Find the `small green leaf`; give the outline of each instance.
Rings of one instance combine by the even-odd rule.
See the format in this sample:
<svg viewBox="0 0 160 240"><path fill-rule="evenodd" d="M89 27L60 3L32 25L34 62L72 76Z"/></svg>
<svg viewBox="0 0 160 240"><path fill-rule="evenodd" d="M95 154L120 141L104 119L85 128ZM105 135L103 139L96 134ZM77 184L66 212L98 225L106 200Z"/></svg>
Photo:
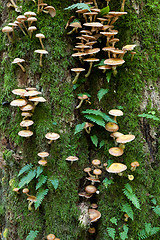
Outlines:
<svg viewBox="0 0 160 240"><path fill-rule="evenodd" d="M114 240L115 238L116 230L114 228L108 227L107 226L107 231L109 236Z"/></svg>
<svg viewBox="0 0 160 240"><path fill-rule="evenodd" d="M28 235L26 239L27 240L35 240L35 239L37 236L39 232L40 231L35 231L31 230Z"/></svg>
<svg viewBox="0 0 160 240"><path fill-rule="evenodd" d="M108 186L109 185L115 182L112 181L114 180L110 180L107 178L106 177L103 181L104 186L107 188Z"/></svg>
<svg viewBox="0 0 160 240"><path fill-rule="evenodd" d="M92 143L97 147L98 145L98 139L96 135L92 135L94 136L91 136Z"/></svg>
<svg viewBox="0 0 160 240"><path fill-rule="evenodd" d="M33 166L32 164L28 164L24 166L19 172L18 176L19 176L26 172L30 170Z"/></svg>
<svg viewBox="0 0 160 240"><path fill-rule="evenodd" d="M99 148L102 148L106 143L106 141L104 140L102 140L99 145Z"/></svg>
<svg viewBox="0 0 160 240"><path fill-rule="evenodd" d="M105 89L101 88L98 92L97 96L98 96L99 101L101 101L101 99L102 99L104 95L108 93L108 89Z"/></svg>
<svg viewBox="0 0 160 240"><path fill-rule="evenodd" d="M74 134L76 134L80 132L84 129L85 123L84 121L84 123L76 125Z"/></svg>
<svg viewBox="0 0 160 240"><path fill-rule="evenodd" d="M129 228L125 225L124 224L123 229L124 231L119 234L121 239L122 240L128 239L128 232Z"/></svg>
<svg viewBox="0 0 160 240"><path fill-rule="evenodd" d="M37 169L36 179L37 178L38 178L43 171L43 167L42 166L38 166Z"/></svg>
<svg viewBox="0 0 160 240"><path fill-rule="evenodd" d="M107 168L111 167L110 166L114 161L109 159L107 162Z"/></svg>
<svg viewBox="0 0 160 240"><path fill-rule="evenodd" d="M112 72L110 71L109 70L106 74L106 79L109 84L110 81Z"/></svg>
<svg viewBox="0 0 160 240"><path fill-rule="evenodd" d="M59 184L59 180L57 179L49 179L49 180L52 184L55 190L57 189Z"/></svg>
<svg viewBox="0 0 160 240"><path fill-rule="evenodd" d="M100 10L100 15L103 16L108 14L110 10L109 6L106 7Z"/></svg>
<svg viewBox="0 0 160 240"><path fill-rule="evenodd" d="M110 220L110 222L116 225L117 225L117 219L114 217L113 216Z"/></svg>
<svg viewBox="0 0 160 240"><path fill-rule="evenodd" d="M90 12L91 12L90 8L87 4L83 3L78 3L74 4L64 9L65 10L72 10L76 8L79 9L83 9L81 10L86 9Z"/></svg>
<svg viewBox="0 0 160 240"><path fill-rule="evenodd" d="M160 119L157 117L151 114L147 114L143 113L144 114L139 114L138 117L144 117L148 119L152 119L156 121L160 121Z"/></svg>

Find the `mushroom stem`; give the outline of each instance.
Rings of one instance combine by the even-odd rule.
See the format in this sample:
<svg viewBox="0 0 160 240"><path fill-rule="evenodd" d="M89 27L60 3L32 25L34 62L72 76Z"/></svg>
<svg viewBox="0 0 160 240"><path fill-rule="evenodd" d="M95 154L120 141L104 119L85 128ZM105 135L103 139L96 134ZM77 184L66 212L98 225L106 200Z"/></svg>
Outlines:
<svg viewBox="0 0 160 240"><path fill-rule="evenodd" d="M33 201L29 201L28 210L31 211L32 209L31 205L33 204Z"/></svg>
<svg viewBox="0 0 160 240"><path fill-rule="evenodd" d="M120 148L124 150L125 148L125 144L121 143L119 146L119 148Z"/></svg>
<svg viewBox="0 0 160 240"><path fill-rule="evenodd" d="M117 74L116 66L112 66L113 74L115 77Z"/></svg>
<svg viewBox="0 0 160 240"><path fill-rule="evenodd" d="M98 6L96 0L93 0L95 6L98 10Z"/></svg>
<svg viewBox="0 0 160 240"><path fill-rule="evenodd" d="M9 32L7 32L8 39L11 43L12 42L12 38L10 36Z"/></svg>
<svg viewBox="0 0 160 240"><path fill-rule="evenodd" d="M80 72L78 72L75 77L73 81L72 80L72 84L76 84L77 81L80 74Z"/></svg>
<svg viewBox="0 0 160 240"><path fill-rule="evenodd" d="M69 35L73 33L76 29L77 28L74 28L69 32L66 34Z"/></svg>
<svg viewBox="0 0 160 240"><path fill-rule="evenodd" d="M89 129L85 128L85 130L89 135L91 131L91 127L87 128Z"/></svg>
<svg viewBox="0 0 160 240"><path fill-rule="evenodd" d="M39 63L41 67L43 66L42 63L42 56L44 55L40 54L40 63Z"/></svg>
<svg viewBox="0 0 160 240"><path fill-rule="evenodd" d="M19 65L23 72L26 72L24 67L19 63L16 63Z"/></svg>
<svg viewBox="0 0 160 240"><path fill-rule="evenodd" d="M92 175L89 171L88 174L90 177L97 179L95 177L95 175Z"/></svg>
<svg viewBox="0 0 160 240"><path fill-rule="evenodd" d="M10 1L14 7L15 8L19 7L15 4L14 0L10 0Z"/></svg>
<svg viewBox="0 0 160 240"><path fill-rule="evenodd" d="M38 6L37 13L41 12L40 11L40 8L39 3L40 5L40 0L38 0Z"/></svg>
<svg viewBox="0 0 160 240"><path fill-rule="evenodd" d="M76 109L80 108L84 100L82 99L81 99L79 104L80 105L76 106Z"/></svg>
<svg viewBox="0 0 160 240"><path fill-rule="evenodd" d="M90 62L90 66L88 72L85 76L86 78L90 76L88 75L90 75L93 64L93 62Z"/></svg>
<svg viewBox="0 0 160 240"><path fill-rule="evenodd" d="M54 141L52 140L51 140L47 143L50 144Z"/></svg>
<svg viewBox="0 0 160 240"><path fill-rule="evenodd" d="M25 36L26 34L20 24L18 25L21 30Z"/></svg>
<svg viewBox="0 0 160 240"><path fill-rule="evenodd" d="M43 49L45 50L44 46L42 42L42 40L43 39L39 38L42 48Z"/></svg>
<svg viewBox="0 0 160 240"><path fill-rule="evenodd" d="M123 0L122 3L120 11L123 12L124 12L125 0Z"/></svg>
<svg viewBox="0 0 160 240"><path fill-rule="evenodd" d="M131 171L135 171L136 169L136 167L131 167Z"/></svg>
<svg viewBox="0 0 160 240"><path fill-rule="evenodd" d="M25 21L20 22L22 23L26 31L28 32L28 30L24 22Z"/></svg>

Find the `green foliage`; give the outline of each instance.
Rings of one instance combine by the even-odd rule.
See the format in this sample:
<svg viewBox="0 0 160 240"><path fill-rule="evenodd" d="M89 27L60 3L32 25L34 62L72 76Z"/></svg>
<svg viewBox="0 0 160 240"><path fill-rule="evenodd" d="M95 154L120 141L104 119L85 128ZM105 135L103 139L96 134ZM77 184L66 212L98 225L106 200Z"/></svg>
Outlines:
<svg viewBox="0 0 160 240"><path fill-rule="evenodd" d="M36 190L37 190L44 184L45 184L47 180L47 176L41 175L38 180L38 182L36 186Z"/></svg>
<svg viewBox="0 0 160 240"><path fill-rule="evenodd" d="M109 236L114 240L115 238L116 230L114 228L108 227L107 226L107 231Z"/></svg>
<svg viewBox="0 0 160 240"><path fill-rule="evenodd" d="M134 193L133 192L131 185L128 183L126 184L125 185L125 189L124 187L123 192L125 195L133 204L137 209L140 209L140 204L138 199Z"/></svg>
<svg viewBox="0 0 160 240"><path fill-rule="evenodd" d="M40 231L35 231L31 230L28 235L26 239L27 240L35 240L35 239L37 236L39 232Z"/></svg>
<svg viewBox="0 0 160 240"><path fill-rule="evenodd" d="M102 148L106 143L106 141L104 140L102 140L99 145L99 148Z"/></svg>
<svg viewBox="0 0 160 240"><path fill-rule="evenodd" d="M78 3L74 4L64 9L67 10L72 10L76 8L78 9L82 9L82 10L86 9L91 12L90 8L87 4L83 3Z"/></svg>
<svg viewBox="0 0 160 240"><path fill-rule="evenodd" d="M97 147L98 145L98 139L96 135L92 135L94 136L91 136L92 143Z"/></svg>
<svg viewBox="0 0 160 240"><path fill-rule="evenodd" d="M59 184L59 180L57 179L49 179L49 180L52 184L55 190L57 189Z"/></svg>
<svg viewBox="0 0 160 240"><path fill-rule="evenodd" d="M108 13L110 10L109 6L106 7L100 10L100 15L103 16L107 14L108 14Z"/></svg>
<svg viewBox="0 0 160 240"><path fill-rule="evenodd" d="M108 89L105 89L101 88L98 92L97 96L98 96L99 101L101 101L101 99L102 99L104 95L108 93Z"/></svg>
<svg viewBox="0 0 160 240"><path fill-rule="evenodd" d="M113 216L110 220L110 222L116 225L117 225L117 219L114 217Z"/></svg>
<svg viewBox="0 0 160 240"><path fill-rule="evenodd" d="M156 234L160 231L160 227L153 227L153 229L150 223L145 223L145 229L141 230L138 234L138 238L139 240L148 238Z"/></svg>
<svg viewBox="0 0 160 240"><path fill-rule="evenodd" d="M129 205L131 204L126 203L124 204L122 204L121 209L122 212L127 213L129 217L133 220L133 216L134 214L131 206Z"/></svg>
<svg viewBox="0 0 160 240"><path fill-rule="evenodd" d="M43 171L43 167L42 166L38 166L37 169L36 179L37 178L38 178Z"/></svg>
<svg viewBox="0 0 160 240"><path fill-rule="evenodd" d="M36 175L36 170L30 170L28 174L20 180L19 184L19 188L21 188L25 185L30 183L30 182Z"/></svg>
<svg viewBox="0 0 160 240"><path fill-rule="evenodd" d="M115 182L112 181L114 180L110 180L107 178L106 177L103 181L104 186L107 188L108 186L109 185Z"/></svg>
<svg viewBox="0 0 160 240"><path fill-rule="evenodd" d="M74 134L76 134L80 132L84 129L85 123L84 121L84 123L76 125Z"/></svg>
<svg viewBox="0 0 160 240"><path fill-rule="evenodd" d="M151 114L147 114L143 113L144 114L139 114L138 117L141 117L154 120L156 121L160 121L160 118L157 117Z"/></svg>
<svg viewBox="0 0 160 240"><path fill-rule="evenodd" d="M105 123L102 117L100 116L95 115L91 114L89 115L84 115L84 117L93 122L100 126L105 127Z"/></svg>
<svg viewBox="0 0 160 240"><path fill-rule="evenodd" d="M41 204L44 198L47 194L48 193L48 189L44 189L46 190L42 189L37 193L36 198L36 202L34 203L35 207L36 210Z"/></svg>
<svg viewBox="0 0 160 240"><path fill-rule="evenodd" d="M124 224L123 229L124 231L119 234L121 239L122 240L128 239L128 232L129 228L125 225Z"/></svg>
<svg viewBox="0 0 160 240"><path fill-rule="evenodd" d="M160 206L157 205L156 207L152 207L153 211L159 216L160 216Z"/></svg>
<svg viewBox="0 0 160 240"><path fill-rule="evenodd" d="M29 171L33 166L32 164L28 164L24 166L19 172L18 176L19 176L24 173Z"/></svg>
<svg viewBox="0 0 160 240"><path fill-rule="evenodd" d="M109 84L111 78L112 72L110 71L106 73L106 79Z"/></svg>

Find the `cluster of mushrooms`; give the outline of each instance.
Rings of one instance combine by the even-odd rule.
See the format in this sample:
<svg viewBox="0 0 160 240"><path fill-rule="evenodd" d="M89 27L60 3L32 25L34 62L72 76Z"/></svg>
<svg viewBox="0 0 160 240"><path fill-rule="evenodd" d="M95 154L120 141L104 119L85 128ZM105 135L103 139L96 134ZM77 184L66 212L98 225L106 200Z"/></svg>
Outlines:
<svg viewBox="0 0 160 240"><path fill-rule="evenodd" d="M123 11L119 12L109 12L108 14L101 17L100 10L95 0L92 0L88 2L87 1L84 3L90 5L94 4L94 6L90 7L90 12L88 9L78 10L76 12L81 22L75 19L75 16L71 16L65 28L73 28L68 34L76 33L78 34L75 39L79 40L74 49L75 53L71 55L74 57L78 57L82 65L84 65L86 62L90 64L88 72L85 75L86 79L88 76L89 78L94 62L95 64L101 60L95 56L102 50L106 56L102 57L105 58L104 64L100 64L98 68L104 71L104 72L109 69L112 69L114 75L118 74L116 68L121 65L125 62L123 58L125 53L134 49L136 45L127 45L122 48L122 50L115 47L115 44L120 41L116 36L118 33L118 31L114 29L114 24L120 16L127 14L128 13ZM86 70L84 67L80 67L78 68L72 68L71 71L75 72L76 76L72 82L74 84L76 83L80 74ZM106 43L106 46L103 47L99 45L97 40L102 37ZM132 54L132 59L135 52L131 52ZM78 33L80 29L80 36Z"/></svg>

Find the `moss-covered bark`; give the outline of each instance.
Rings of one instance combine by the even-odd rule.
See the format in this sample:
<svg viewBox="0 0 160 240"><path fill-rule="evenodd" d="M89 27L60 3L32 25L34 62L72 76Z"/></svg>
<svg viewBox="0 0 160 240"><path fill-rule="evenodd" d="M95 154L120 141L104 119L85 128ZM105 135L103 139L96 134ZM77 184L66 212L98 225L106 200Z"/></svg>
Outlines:
<svg viewBox="0 0 160 240"><path fill-rule="evenodd" d="M71 80L70 68L79 64L71 56L72 51L75 41L72 36L66 37L65 25L70 15L64 8L72 4L72 1L65 1L47 0L48 5L53 5L57 12L56 17L52 18L44 13L40 13L36 24L38 31L46 36L44 43L46 49L49 53L43 60L44 68L39 67L39 56L33 51L41 47L38 39L22 35L20 31L16 32L17 40L13 43L9 43L6 36L0 31L0 44L1 64L0 73L1 81L0 98L1 102L0 111L1 146L3 157L0 158L2 183L1 188L2 199L0 205L1 222L3 239L16 240L24 239L32 229L39 231L37 239L46 239L46 234L53 233L62 240L86 240L92 237L80 225L78 219L80 212L77 206L82 201L78 196L78 192L83 189L86 183L83 168L89 166L93 158L99 158L103 163L110 159L108 149L115 144L103 128L95 126L90 135L97 135L99 141L104 140L107 144L100 149L95 147L86 133L74 135L74 129L76 124L86 121L80 111L90 108L100 109L106 113L112 108L123 106L124 116L119 118L120 131L126 134L130 132L136 135L134 142L127 144L124 155L119 161L124 162L129 168L132 161L136 160L140 161L140 168L134 173L135 179L130 183L141 204L141 211L132 206L134 213L134 220L129 220L127 224L129 228L128 239L132 240L138 239L138 232L143 229L146 223L151 223L153 228L159 226L159 219L152 209L154 205L151 200L155 198L157 202L155 206L159 204L160 182L158 175L159 169L159 126L156 121L138 118L138 114L144 112L155 111L158 117L159 103L159 89L158 76L160 76L158 31L159 15L159 9L157 1L127 1L125 9L129 13L117 22L115 28L119 30L120 42L116 45L120 48L126 44L137 42L137 53L131 63L129 54L125 58L126 63L118 69L118 74L107 83L105 75L93 68L93 72L86 81L82 76L79 80L80 86L73 91ZM124 219L121 204L129 202L121 190L128 181L126 177L112 176L114 183L106 189L102 182L99 186L100 194L95 197L102 215L101 219L96 223L96 235L92 238L101 240L111 239L108 234L107 227L114 227L116 231L116 239L120 239L119 233L123 231ZM20 169L27 163L32 163L33 167L37 167L39 158L36 154L41 151L49 151L48 165L43 174L49 178L58 179L60 183L56 191L48 181L45 186L49 191L38 210L29 211L25 194L17 195L11 190L18 185L19 178L17 176ZM37 106L33 117L34 124L32 128L34 133L33 137L26 140L18 136L21 120L20 111L7 104L14 98L11 92L15 87L36 86L48 101ZM0 1L1 21L1 28L14 20L19 15L12 9L7 8L7 1ZM76 97L79 92L88 92L91 96L91 106L84 104L80 110L74 110L77 103ZM33 1L20 1L16 3L22 6L22 14L26 11L36 11L37 8ZM49 146L45 138L45 134L50 131L59 133L61 138ZM22 73L19 67L11 64L15 57L25 58L26 73ZM108 92L99 103L97 93L100 88L109 88ZM70 155L76 155L80 160L71 165L64 159ZM111 1L110 6L112 11L120 11L120 3L116 1ZM31 195L36 195L35 187L37 182L33 180L29 186ZM118 225L116 226L109 221L113 217L117 217ZM147 239L159 239L159 233ZM104 7L106 3L99 2L100 8ZM105 171L102 178L106 177L111 178Z"/></svg>

